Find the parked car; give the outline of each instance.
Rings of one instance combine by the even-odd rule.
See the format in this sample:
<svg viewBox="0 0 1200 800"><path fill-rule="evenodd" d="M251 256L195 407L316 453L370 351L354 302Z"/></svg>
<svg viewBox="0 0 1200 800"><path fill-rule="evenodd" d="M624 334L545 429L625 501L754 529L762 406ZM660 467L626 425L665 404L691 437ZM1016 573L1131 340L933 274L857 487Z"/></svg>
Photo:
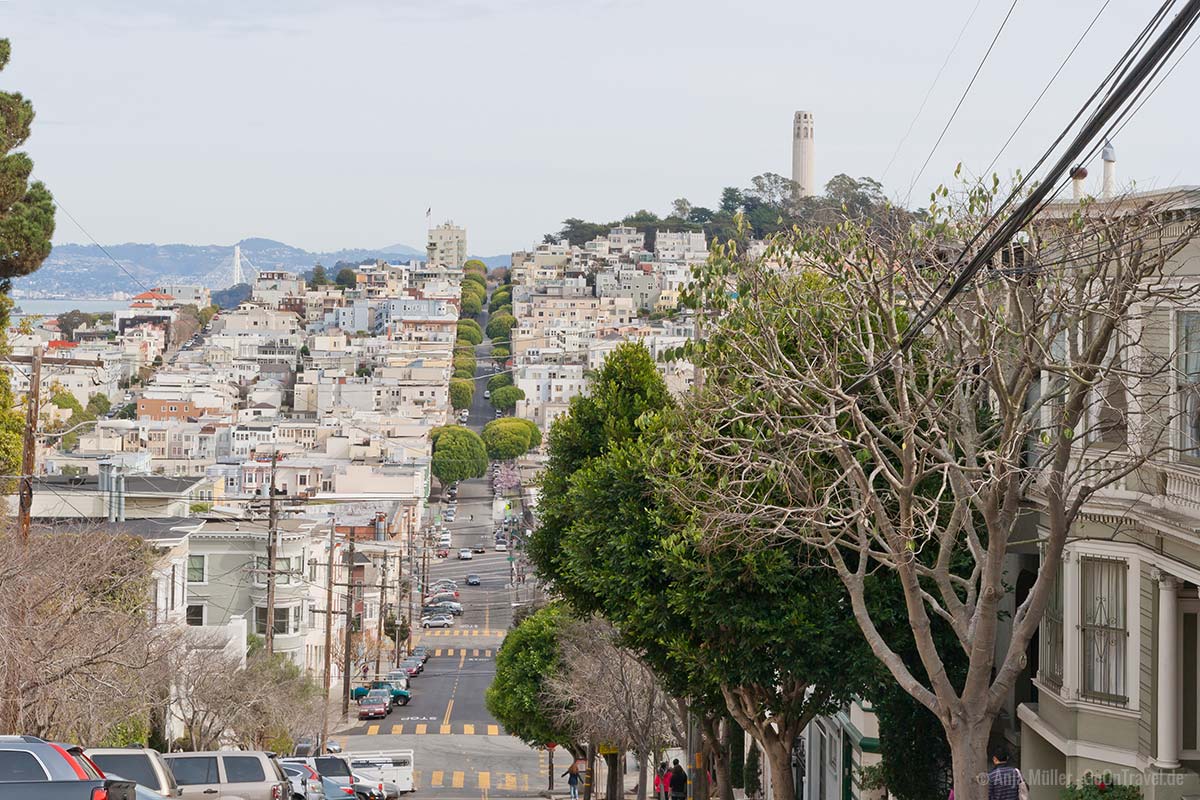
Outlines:
<svg viewBox="0 0 1200 800"><path fill-rule="evenodd" d="M446 600L432 603L428 606L432 611L431 616L448 613L454 616L462 616L464 608L460 602Z"/></svg>
<svg viewBox="0 0 1200 800"><path fill-rule="evenodd" d="M430 655L430 651L428 647L424 645L416 645L412 651L412 655L421 658L423 662L427 662Z"/></svg>
<svg viewBox="0 0 1200 800"><path fill-rule="evenodd" d="M456 582L450 579L440 579L428 585L429 587L430 593L441 590L453 591L457 591L458 585Z"/></svg>
<svg viewBox="0 0 1200 800"><path fill-rule="evenodd" d="M480 576L476 574L469 574L466 578L466 584L469 586L481 586L481 581Z"/></svg>
<svg viewBox="0 0 1200 800"><path fill-rule="evenodd" d="M104 772L116 774L154 792L161 797L176 797L180 795L179 787L171 770L159 752L150 748L133 747L129 748L88 748L85 752L86 756Z"/></svg>
<svg viewBox="0 0 1200 800"><path fill-rule="evenodd" d="M411 691L408 682L407 672L397 668L387 672L387 681L400 688Z"/></svg>
<svg viewBox="0 0 1200 800"><path fill-rule="evenodd" d="M291 786L292 800L325 800L326 796L320 775L306 764L282 763L281 767ZM329 800L336 800L336 798L329 798Z"/></svg>
<svg viewBox="0 0 1200 800"><path fill-rule="evenodd" d="M487 551L482 542L479 542L472 546L472 552L477 554L481 554Z"/></svg>
<svg viewBox="0 0 1200 800"><path fill-rule="evenodd" d="M461 548L458 552L458 560L473 560L473 551L469 548Z"/></svg>
<svg viewBox="0 0 1200 800"><path fill-rule="evenodd" d="M507 552L507 545L506 541L498 540L495 545L495 551L500 552Z"/></svg>
<svg viewBox="0 0 1200 800"><path fill-rule="evenodd" d="M416 666L418 670L418 674L424 671L424 662L418 657L414 656L410 656L401 661L402 667L410 664Z"/></svg>
<svg viewBox="0 0 1200 800"><path fill-rule="evenodd" d="M453 626L453 618L447 614L441 615L422 617L421 622L421 626L426 629L431 628L448 628Z"/></svg>
<svg viewBox="0 0 1200 800"><path fill-rule="evenodd" d="M107 798L111 800L138 800L134 781L106 776L101 768L88 759L82 747L52 743L36 737L19 735L1 735L0 740L0 800L91 800L95 798Z"/></svg>
<svg viewBox="0 0 1200 800"><path fill-rule="evenodd" d="M416 791L413 770L413 749L386 752L356 753L350 756L351 766L355 773L369 779L382 781L389 798L393 797L392 792L398 794Z"/></svg>
<svg viewBox="0 0 1200 800"><path fill-rule="evenodd" d="M409 678L414 677L420 674L420 667L416 664L412 662L402 662L400 669L404 671Z"/></svg>
<svg viewBox="0 0 1200 800"><path fill-rule="evenodd" d="M216 794L215 800L234 797L244 800L282 800L290 790L290 784L273 754L262 751L204 751L168 753L163 756L183 790L182 796L209 799Z"/></svg>
<svg viewBox="0 0 1200 800"><path fill-rule="evenodd" d="M312 757L284 759L283 763L300 764L307 765L320 775L327 800L331 798L353 798L353 800L379 800L380 796L370 786L357 786L347 759L339 754Z"/></svg>
<svg viewBox="0 0 1200 800"><path fill-rule="evenodd" d="M386 717L391 711L390 699L386 693L372 691L358 701L358 720L377 718L381 719Z"/></svg>
<svg viewBox="0 0 1200 800"><path fill-rule="evenodd" d="M444 547L436 550L435 555L439 558L448 558L449 554L449 549Z"/></svg>

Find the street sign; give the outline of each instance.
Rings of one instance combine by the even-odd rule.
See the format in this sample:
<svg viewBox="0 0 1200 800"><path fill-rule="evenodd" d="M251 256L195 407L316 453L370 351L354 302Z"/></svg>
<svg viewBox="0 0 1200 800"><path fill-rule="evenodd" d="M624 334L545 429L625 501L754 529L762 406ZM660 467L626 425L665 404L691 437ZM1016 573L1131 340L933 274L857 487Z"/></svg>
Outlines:
<svg viewBox="0 0 1200 800"><path fill-rule="evenodd" d="M511 563L515 561L515 557L511 555L509 555L507 559L509 563Z"/></svg>
<svg viewBox="0 0 1200 800"><path fill-rule="evenodd" d="M619 753L619 751L615 745L607 744L598 744L598 753L601 755L615 755Z"/></svg>

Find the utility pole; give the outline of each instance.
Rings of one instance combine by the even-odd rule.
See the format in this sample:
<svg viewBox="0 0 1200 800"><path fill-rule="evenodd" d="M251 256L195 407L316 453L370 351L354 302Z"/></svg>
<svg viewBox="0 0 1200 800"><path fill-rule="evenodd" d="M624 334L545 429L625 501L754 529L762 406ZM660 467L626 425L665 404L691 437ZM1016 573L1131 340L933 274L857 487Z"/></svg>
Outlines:
<svg viewBox="0 0 1200 800"><path fill-rule="evenodd" d="M352 626L354 606L354 594L353 575L355 551L355 540L352 532L349 537L349 549L347 565L348 572L347 577L345 632L343 663L343 715L348 714L350 705L351 687L351 668Z"/></svg>
<svg viewBox="0 0 1200 800"><path fill-rule="evenodd" d="M380 675L381 651L384 628L384 616L386 605L386 591L388 568L388 556L385 552L383 556L383 561L379 587L380 593L379 608L377 614L377 630L375 666L375 676ZM398 641L393 645L398 648Z"/></svg>
<svg viewBox="0 0 1200 800"><path fill-rule="evenodd" d="M269 487L267 547L267 606L265 640L265 648L268 656L273 655L276 589L276 546L278 515L276 500L276 468L278 457L278 450L272 452Z"/></svg>
<svg viewBox="0 0 1200 800"><path fill-rule="evenodd" d="M417 565L415 547L416 541L415 532L410 529L408 537L409 551L409 579L410 583L409 592L409 606L407 651L412 653L414 630L417 624L417 620L415 616L416 606L416 592L419 591L416 566Z"/></svg>
<svg viewBox="0 0 1200 800"><path fill-rule="evenodd" d="M36 434L38 423L42 358L42 344L34 344L31 362L30 384L26 396L26 426L23 434L21 472L19 498L19 531L22 544L27 543L30 534L33 493L33 474L36 467Z"/></svg>
<svg viewBox="0 0 1200 800"><path fill-rule="evenodd" d="M335 536L336 526L336 518L331 514L330 524L326 594L324 658L324 702L323 727L321 745L322 753L328 740L329 730L329 722L328 707L331 684L332 645L333 600Z"/></svg>

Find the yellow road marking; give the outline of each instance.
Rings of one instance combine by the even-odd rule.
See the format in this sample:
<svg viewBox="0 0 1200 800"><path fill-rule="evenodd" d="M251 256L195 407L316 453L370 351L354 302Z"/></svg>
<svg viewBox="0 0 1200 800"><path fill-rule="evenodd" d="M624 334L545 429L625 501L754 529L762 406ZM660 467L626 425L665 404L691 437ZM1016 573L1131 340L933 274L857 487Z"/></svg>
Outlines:
<svg viewBox="0 0 1200 800"><path fill-rule="evenodd" d="M472 657L479 657L480 653L480 649L476 648L472 650Z"/></svg>
<svg viewBox="0 0 1200 800"><path fill-rule="evenodd" d="M487 735L492 736L496 736L500 735L499 730L499 725L489 724L487 727Z"/></svg>
<svg viewBox="0 0 1200 800"><path fill-rule="evenodd" d="M391 733L394 735L399 735L403 733L404 724L397 724L392 726Z"/></svg>
<svg viewBox="0 0 1200 800"><path fill-rule="evenodd" d="M490 772L482 771L477 774L478 788L483 789L490 789Z"/></svg>
<svg viewBox="0 0 1200 800"><path fill-rule="evenodd" d="M529 791L529 778L528 774L523 774L523 787L522 787L524 791Z"/></svg>
<svg viewBox="0 0 1200 800"><path fill-rule="evenodd" d="M486 630L490 628L490 607L485 607L485 616L484 629Z"/></svg>
<svg viewBox="0 0 1200 800"><path fill-rule="evenodd" d="M485 657L489 657L488 658L492 657L493 653L494 652L490 649L486 649L488 650L485 650Z"/></svg>
<svg viewBox="0 0 1200 800"><path fill-rule="evenodd" d="M449 725L453 707L454 701L452 697L448 702L442 725L445 726Z"/></svg>
<svg viewBox="0 0 1200 800"><path fill-rule="evenodd" d="M516 775L507 772L504 777L504 784L503 788L507 790L515 790L517 787Z"/></svg>
<svg viewBox="0 0 1200 800"><path fill-rule="evenodd" d="M434 652L434 656L437 657L441 657L442 653L442 649L440 648L436 648Z"/></svg>
<svg viewBox="0 0 1200 800"><path fill-rule="evenodd" d="M473 629L469 632L471 636L475 636L479 635L480 631L477 629Z"/></svg>
<svg viewBox="0 0 1200 800"><path fill-rule="evenodd" d="M465 776L463 771L454 771L452 777L452 788L463 788L465 780Z"/></svg>
<svg viewBox="0 0 1200 800"><path fill-rule="evenodd" d="M436 770L432 772L430 783L431 787L441 787L443 784L444 776L444 772L440 770Z"/></svg>
<svg viewBox="0 0 1200 800"><path fill-rule="evenodd" d="M448 735L452 733L451 725L445 724L440 726L439 730L439 734L444 735Z"/></svg>
<svg viewBox="0 0 1200 800"><path fill-rule="evenodd" d="M415 733L418 735L422 735L426 734L427 730L427 724L421 723L416 725Z"/></svg>
<svg viewBox="0 0 1200 800"><path fill-rule="evenodd" d="M464 735L474 735L475 731L475 726L472 724L464 724L463 729Z"/></svg>
<svg viewBox="0 0 1200 800"><path fill-rule="evenodd" d="M448 656L452 656L456 653L455 652L454 648L448 648L446 651L446 655Z"/></svg>
<svg viewBox="0 0 1200 800"><path fill-rule="evenodd" d="M380 726L377 724L368 726L367 735L375 735L379 733Z"/></svg>
<svg viewBox="0 0 1200 800"><path fill-rule="evenodd" d="M460 652L461 653L460 657L459 670L463 667L467 653L466 649L462 648Z"/></svg>

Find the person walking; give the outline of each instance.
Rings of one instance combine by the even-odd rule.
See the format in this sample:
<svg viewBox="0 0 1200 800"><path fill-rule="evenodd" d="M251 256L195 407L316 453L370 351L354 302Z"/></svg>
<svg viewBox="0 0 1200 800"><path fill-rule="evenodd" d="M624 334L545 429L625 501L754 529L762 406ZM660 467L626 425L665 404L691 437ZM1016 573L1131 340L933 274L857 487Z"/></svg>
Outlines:
<svg viewBox="0 0 1200 800"><path fill-rule="evenodd" d="M662 761L657 767L655 771L654 784L654 791L656 800L669 800L669 771L667 761Z"/></svg>
<svg viewBox="0 0 1200 800"><path fill-rule="evenodd" d="M668 782L670 795L670 800L684 800L687 795L687 789L688 779L686 771L682 767L678 759L674 759Z"/></svg>
<svg viewBox="0 0 1200 800"><path fill-rule="evenodd" d="M1002 746L993 751L992 760L993 765L987 776L988 792L988 800L1028 800L1028 789L1020 772L1017 768L1008 764L1009 756L1007 749Z"/></svg>
<svg viewBox="0 0 1200 800"><path fill-rule="evenodd" d="M581 782L581 778L577 762L573 761L561 777L566 777L570 793L571 800L578 800L579 796L579 786Z"/></svg>

